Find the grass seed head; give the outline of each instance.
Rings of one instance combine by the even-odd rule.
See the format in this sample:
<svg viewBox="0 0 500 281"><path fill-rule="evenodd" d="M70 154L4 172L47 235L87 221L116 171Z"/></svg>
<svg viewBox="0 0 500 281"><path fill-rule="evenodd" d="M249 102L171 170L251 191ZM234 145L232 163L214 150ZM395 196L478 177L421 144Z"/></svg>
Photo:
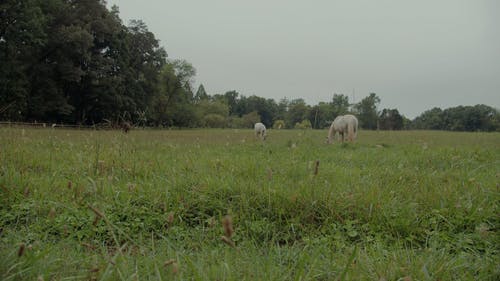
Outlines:
<svg viewBox="0 0 500 281"><path fill-rule="evenodd" d="M18 257L19 257L23 256L26 247L24 243L21 243L20 247L19 245L18 253Z"/></svg>
<svg viewBox="0 0 500 281"><path fill-rule="evenodd" d="M30 193L30 190L28 186L26 186L23 192L23 195L26 197L28 197Z"/></svg>
<svg viewBox="0 0 500 281"><path fill-rule="evenodd" d="M174 275L178 273L179 271L179 267L177 262L174 262L172 265L172 272Z"/></svg>
<svg viewBox="0 0 500 281"><path fill-rule="evenodd" d="M174 212L169 212L167 219L168 224L172 224L174 221Z"/></svg>
<svg viewBox="0 0 500 281"><path fill-rule="evenodd" d="M234 232L232 219L231 216L227 215L223 218L223 221L222 221L225 237L230 238L231 238Z"/></svg>
<svg viewBox="0 0 500 281"><path fill-rule="evenodd" d="M267 176L268 180L272 180L273 174L273 172L271 168L270 169L269 167Z"/></svg>
<svg viewBox="0 0 500 281"><path fill-rule="evenodd" d="M92 224L93 224L94 227L97 226L98 222L99 224L100 218L100 217L96 215Z"/></svg>
<svg viewBox="0 0 500 281"><path fill-rule="evenodd" d="M129 191L132 192L137 190L137 186L136 185L132 183L128 183L127 186Z"/></svg>
<svg viewBox="0 0 500 281"><path fill-rule="evenodd" d="M215 226L216 222L215 218L214 217L210 217L208 221L208 226L212 228L213 227Z"/></svg>
<svg viewBox="0 0 500 281"><path fill-rule="evenodd" d="M103 160L98 160L98 168L100 173L103 173L104 172L106 168L105 161Z"/></svg>
<svg viewBox="0 0 500 281"><path fill-rule="evenodd" d="M54 207L53 206L50 210L48 215L49 219L53 219L56 215L56 211Z"/></svg>

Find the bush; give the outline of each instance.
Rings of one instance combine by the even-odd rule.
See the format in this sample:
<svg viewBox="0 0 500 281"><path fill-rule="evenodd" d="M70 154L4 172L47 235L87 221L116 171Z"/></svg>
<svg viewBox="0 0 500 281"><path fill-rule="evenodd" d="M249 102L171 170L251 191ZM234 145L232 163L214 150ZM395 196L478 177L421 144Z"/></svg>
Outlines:
<svg viewBox="0 0 500 281"><path fill-rule="evenodd" d="M311 120L305 119L302 122L298 123L298 121L295 125L295 128L298 129L311 129L312 127L312 125L310 121Z"/></svg>
<svg viewBox="0 0 500 281"><path fill-rule="evenodd" d="M216 128L222 128L226 127L227 124L226 119L225 117L219 114L208 114L203 117L203 124L205 127Z"/></svg>
<svg viewBox="0 0 500 281"><path fill-rule="evenodd" d="M281 129L285 128L285 121L283 120L276 120L273 125L273 129Z"/></svg>
<svg viewBox="0 0 500 281"><path fill-rule="evenodd" d="M231 116L227 118L228 122L228 127L231 128L235 128L233 129L240 128L245 128L244 122L243 118L239 117Z"/></svg>

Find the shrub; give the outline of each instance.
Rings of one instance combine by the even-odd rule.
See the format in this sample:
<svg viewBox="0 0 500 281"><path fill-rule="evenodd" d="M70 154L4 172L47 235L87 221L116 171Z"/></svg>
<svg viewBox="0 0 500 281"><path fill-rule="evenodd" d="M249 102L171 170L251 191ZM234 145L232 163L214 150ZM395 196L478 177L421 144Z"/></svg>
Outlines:
<svg viewBox="0 0 500 281"><path fill-rule="evenodd" d="M205 127L216 128L222 128L226 127L226 118L223 116L219 114L208 114L203 117L203 124Z"/></svg>
<svg viewBox="0 0 500 281"><path fill-rule="evenodd" d="M273 125L273 129L281 129L285 128L285 121L283 120L276 120Z"/></svg>
<svg viewBox="0 0 500 281"><path fill-rule="evenodd" d="M311 129L312 127L312 125L310 121L311 120L305 119L302 122L298 123L298 121L295 125L295 128L298 129Z"/></svg>

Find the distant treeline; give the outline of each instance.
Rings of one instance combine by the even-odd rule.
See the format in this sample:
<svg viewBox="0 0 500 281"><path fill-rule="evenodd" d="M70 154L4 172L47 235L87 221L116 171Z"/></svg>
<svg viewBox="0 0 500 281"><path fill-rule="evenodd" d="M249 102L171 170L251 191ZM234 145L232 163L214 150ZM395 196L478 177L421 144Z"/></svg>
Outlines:
<svg viewBox="0 0 500 281"><path fill-rule="evenodd" d="M396 130L405 129L422 129L484 131L500 131L499 111L486 105L462 106L442 110L435 108L410 121L394 109L379 109L380 99L375 93L371 93L357 104L350 104L347 95L334 94L331 101L310 106L302 99L282 99L278 102L253 95L248 97L241 95L236 91L229 91L223 94L208 94L202 85L193 90L193 80L196 74L195 68L184 60L170 60L159 42L142 21L132 21L126 27L119 17L118 7L114 6L109 11L103 0L3 0L0 4L0 120L13 121L61 123L87 125L130 122L137 126L250 128L255 122L262 121L267 127L286 128L327 128L335 116L349 112L357 115L363 128Z"/></svg>
<svg viewBox="0 0 500 281"><path fill-rule="evenodd" d="M412 121L411 128L416 129L446 130L457 131L500 131L500 116L498 110L486 105L476 105L474 106L459 106L450 108L443 110L439 108L434 108L423 113Z"/></svg>

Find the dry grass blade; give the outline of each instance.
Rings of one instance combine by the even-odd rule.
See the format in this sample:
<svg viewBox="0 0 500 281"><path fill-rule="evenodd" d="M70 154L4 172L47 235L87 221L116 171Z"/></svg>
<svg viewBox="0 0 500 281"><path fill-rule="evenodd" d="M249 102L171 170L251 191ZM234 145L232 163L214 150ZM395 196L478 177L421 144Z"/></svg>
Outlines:
<svg viewBox="0 0 500 281"><path fill-rule="evenodd" d="M234 241L233 241L229 238L225 236L221 236L221 240L228 245L234 248L236 247Z"/></svg>
<svg viewBox="0 0 500 281"><path fill-rule="evenodd" d="M99 217L104 218L104 214L101 211L94 207L89 204L88 207Z"/></svg>
<svg viewBox="0 0 500 281"><path fill-rule="evenodd" d="M174 259L170 259L164 262L164 266L168 266L173 264L177 261Z"/></svg>
<svg viewBox="0 0 500 281"><path fill-rule="evenodd" d="M316 176L318 174L319 168L319 160L316 160L315 163L314 175Z"/></svg>
<svg viewBox="0 0 500 281"><path fill-rule="evenodd" d="M172 265L172 272L173 274L177 274L179 271L179 267L177 262L174 262Z"/></svg>
<svg viewBox="0 0 500 281"><path fill-rule="evenodd" d="M83 242L80 244L90 250L95 250L96 248L95 246L88 243Z"/></svg>

